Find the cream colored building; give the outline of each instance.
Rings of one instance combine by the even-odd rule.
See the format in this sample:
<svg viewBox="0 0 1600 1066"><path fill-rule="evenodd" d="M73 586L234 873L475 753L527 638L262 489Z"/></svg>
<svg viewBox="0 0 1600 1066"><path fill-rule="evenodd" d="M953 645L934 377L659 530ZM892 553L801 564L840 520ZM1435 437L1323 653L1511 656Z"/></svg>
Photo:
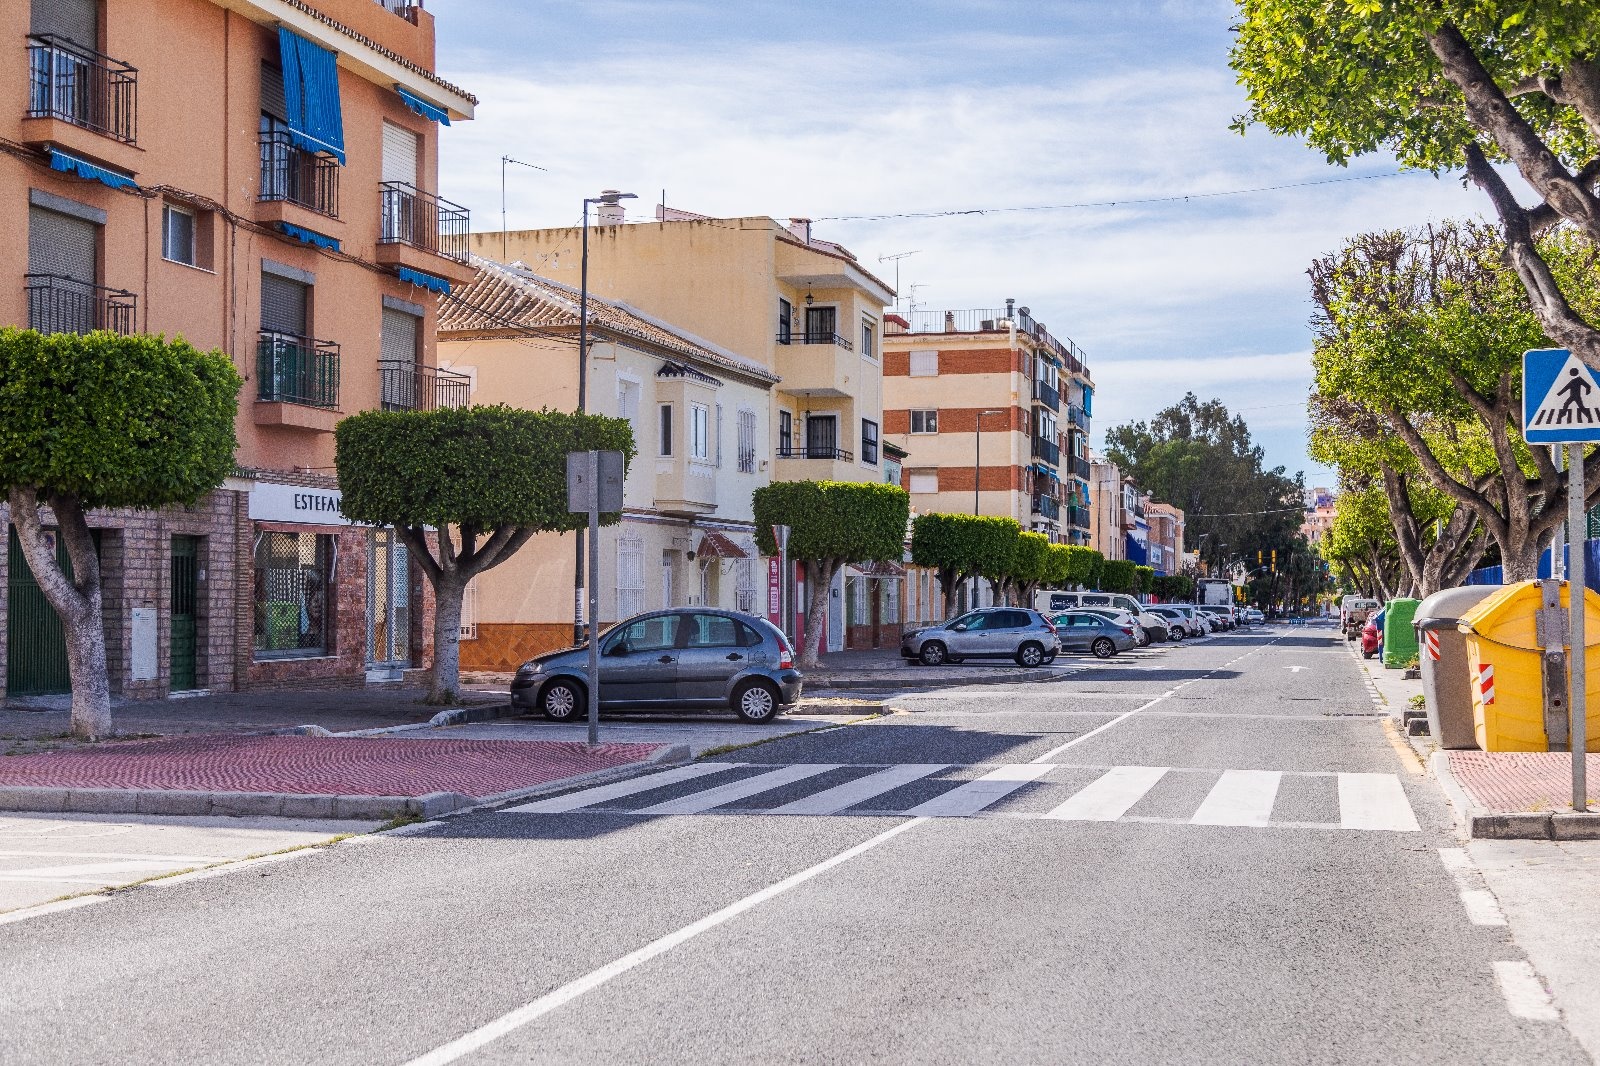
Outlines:
<svg viewBox="0 0 1600 1066"><path fill-rule="evenodd" d="M760 612L766 578L753 541L752 493L772 479L771 391L778 377L764 366L624 304L590 295L588 410L632 421L638 453L625 479L623 521L601 530L599 622L603 625L645 610L696 604ZM472 403L569 410L577 408L578 292L520 268L476 259L477 279L440 302L440 365L472 380ZM469 589L461 652L463 669L506 670L540 652L572 642L575 544L572 534L540 534L506 562L478 577Z"/></svg>

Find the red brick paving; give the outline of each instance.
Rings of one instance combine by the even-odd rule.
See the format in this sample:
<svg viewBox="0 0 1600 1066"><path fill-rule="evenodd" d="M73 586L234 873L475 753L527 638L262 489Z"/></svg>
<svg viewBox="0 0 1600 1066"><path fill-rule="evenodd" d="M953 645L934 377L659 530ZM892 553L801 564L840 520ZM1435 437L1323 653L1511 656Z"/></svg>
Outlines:
<svg viewBox="0 0 1600 1066"><path fill-rule="evenodd" d="M1448 751L1451 773L1474 800L1489 811L1506 813L1569 810L1571 806L1571 755L1561 752L1537 753L1496 753L1477 751ZM1587 779L1590 783L1590 805L1594 810L1596 786L1600 786L1600 755L1590 753L1585 757Z"/></svg>
<svg viewBox="0 0 1600 1066"><path fill-rule="evenodd" d="M0 759L0 786L182 790L374 796L419 796L442 791L482 797L646 759L660 748L652 744L608 744L592 750L578 742L217 735L118 743Z"/></svg>

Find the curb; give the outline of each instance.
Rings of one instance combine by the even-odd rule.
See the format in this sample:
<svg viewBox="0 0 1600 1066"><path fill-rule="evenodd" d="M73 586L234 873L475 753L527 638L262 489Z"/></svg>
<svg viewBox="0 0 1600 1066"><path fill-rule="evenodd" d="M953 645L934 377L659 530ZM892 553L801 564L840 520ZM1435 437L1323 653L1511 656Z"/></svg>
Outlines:
<svg viewBox="0 0 1600 1066"><path fill-rule="evenodd" d="M344 819L385 821L406 815L429 819L602 780L614 775L689 761L690 751L687 745L664 746L649 758L485 797L474 797L452 792L438 792L417 796L366 796L133 789L72 789L28 786L0 787L0 811L65 813L144 814L188 816L269 816L310 819Z"/></svg>
<svg viewBox="0 0 1600 1066"><path fill-rule="evenodd" d="M1430 758L1429 767L1456 813L1458 834L1470 839L1521 840L1600 840L1600 812L1492 812L1476 803L1449 770L1447 752L1437 751Z"/></svg>

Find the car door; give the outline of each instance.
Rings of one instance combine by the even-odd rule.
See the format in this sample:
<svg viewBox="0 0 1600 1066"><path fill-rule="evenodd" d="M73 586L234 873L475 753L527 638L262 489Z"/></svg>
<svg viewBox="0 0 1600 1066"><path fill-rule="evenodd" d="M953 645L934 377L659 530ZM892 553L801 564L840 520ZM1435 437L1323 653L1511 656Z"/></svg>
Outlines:
<svg viewBox="0 0 1600 1066"><path fill-rule="evenodd" d="M701 704L719 704L727 697L729 681L737 674L748 668L752 642L753 631L732 617L708 612L682 615L685 633L679 655L676 699Z"/></svg>
<svg viewBox="0 0 1600 1066"><path fill-rule="evenodd" d="M680 614L663 614L643 617L630 622L602 638L601 653L601 702L606 705L635 705L665 702L674 698L678 678Z"/></svg>
<svg viewBox="0 0 1600 1066"><path fill-rule="evenodd" d="M957 657L980 656L984 654L983 643L986 636L985 629L988 615L980 612L971 612L954 621L941 632L938 638L944 641L950 654Z"/></svg>
<svg viewBox="0 0 1600 1066"><path fill-rule="evenodd" d="M1092 629L1091 616L1078 613L1069 613L1056 618L1057 634L1064 650L1078 651L1087 649L1092 638Z"/></svg>

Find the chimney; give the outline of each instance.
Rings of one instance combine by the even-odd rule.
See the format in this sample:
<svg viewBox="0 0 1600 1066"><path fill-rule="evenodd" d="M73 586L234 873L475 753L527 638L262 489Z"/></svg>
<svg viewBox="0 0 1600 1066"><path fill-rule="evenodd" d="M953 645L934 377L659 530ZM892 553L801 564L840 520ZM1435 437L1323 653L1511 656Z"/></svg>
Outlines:
<svg viewBox="0 0 1600 1066"><path fill-rule="evenodd" d="M602 203L597 205L596 214L598 225L622 225L625 220L625 210L620 201L615 203ZM601 194L602 199L619 195L618 190L603 190Z"/></svg>
<svg viewBox="0 0 1600 1066"><path fill-rule="evenodd" d="M789 221L789 228L792 233L809 245L811 241L811 226L812 220L808 218L797 218L791 217Z"/></svg>
<svg viewBox="0 0 1600 1066"><path fill-rule="evenodd" d="M1010 319L1014 318L1014 314L1015 298L1007 298L1006 302L1006 318Z"/></svg>

